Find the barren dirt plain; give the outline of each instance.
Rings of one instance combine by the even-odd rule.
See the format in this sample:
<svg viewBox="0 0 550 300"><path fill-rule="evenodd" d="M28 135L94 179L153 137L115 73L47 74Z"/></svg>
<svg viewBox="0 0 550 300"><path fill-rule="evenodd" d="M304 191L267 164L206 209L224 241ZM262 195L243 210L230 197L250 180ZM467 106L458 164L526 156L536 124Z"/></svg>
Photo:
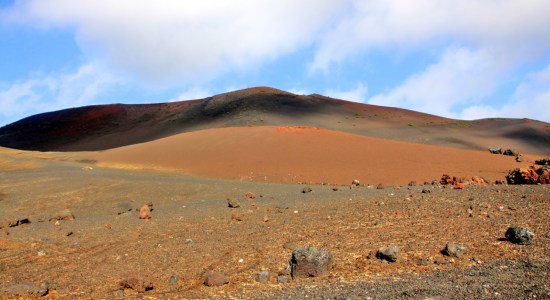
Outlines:
<svg viewBox="0 0 550 300"><path fill-rule="evenodd" d="M0 240L0 275L2 298L40 298L35 287L48 282L47 299L110 299L119 298L168 299L204 298L243 299L426 299L546 299L550 297L549 275L550 245L549 190L547 185L515 186L509 185L473 186L457 189L437 184L424 186L390 185L380 189L364 185L312 185L198 177L172 171L115 169L99 167L74 153L38 153L2 149L0 156L1 176L0 220L28 219L30 223L4 228ZM293 279L285 273L294 248L308 246L328 249L334 257L334 267L328 276ZM527 226L536 234L533 245L517 245L505 240L504 233L509 226ZM394 264L373 257L374 250L387 245L397 245L401 250L401 258ZM154 287L142 293L132 289L121 289L120 281L130 276L146 279ZM219 287L208 287L203 284L204 278L211 270L226 273L229 283ZM447 243L458 243L468 249L460 258L447 258L441 252ZM153 205L150 220L139 219L138 209L147 202ZM254 278L261 270L269 270L268 284L258 283ZM58 218L59 211L69 209L74 220ZM226 198L234 198L242 204L239 208L229 208ZM278 273L287 279L287 283L278 283ZM254 193L255 199L245 197L247 192ZM304 187L310 187L313 191L303 194ZM22 287L35 292L23 292Z"/></svg>

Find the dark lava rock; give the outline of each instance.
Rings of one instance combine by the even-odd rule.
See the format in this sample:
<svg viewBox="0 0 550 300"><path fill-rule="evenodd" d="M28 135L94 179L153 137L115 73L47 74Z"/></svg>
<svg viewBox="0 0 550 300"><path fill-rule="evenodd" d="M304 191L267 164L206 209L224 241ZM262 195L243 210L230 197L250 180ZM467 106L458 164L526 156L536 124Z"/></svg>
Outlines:
<svg viewBox="0 0 550 300"><path fill-rule="evenodd" d="M241 206L239 205L241 205L239 201L233 198L227 198L227 201L228 207L233 208L237 208Z"/></svg>
<svg viewBox="0 0 550 300"><path fill-rule="evenodd" d="M518 156L520 155L519 151L518 151L514 149L506 149L508 150L504 150L502 154L504 155L511 156Z"/></svg>
<svg viewBox="0 0 550 300"><path fill-rule="evenodd" d="M495 154L501 154L503 153L502 148L490 148L488 149L490 153Z"/></svg>
<svg viewBox="0 0 550 300"><path fill-rule="evenodd" d="M466 250L467 249L463 246L457 244L451 243L450 243L446 245L446 247L442 251L443 254L452 257L459 257L463 255Z"/></svg>
<svg viewBox="0 0 550 300"><path fill-rule="evenodd" d="M309 247L307 248L299 248L294 251L290 262L291 270L291 275L293 278L304 277L314 277L326 275L330 272L333 267L333 256L328 250L324 249L319 250L314 247Z"/></svg>
<svg viewBox="0 0 550 300"><path fill-rule="evenodd" d="M399 259L400 255L400 250L398 246L393 245L388 247L383 247L377 250L376 257L379 259L385 260L389 262L395 262Z"/></svg>
<svg viewBox="0 0 550 300"><path fill-rule="evenodd" d="M535 160L535 164L540 165L550 165L550 159L537 159L539 160Z"/></svg>
<svg viewBox="0 0 550 300"><path fill-rule="evenodd" d="M53 216L55 217L50 218L50 221L55 220L74 220L75 218L71 211L68 209L64 209L59 211Z"/></svg>
<svg viewBox="0 0 550 300"><path fill-rule="evenodd" d="M145 291L152 290L153 286L152 282L148 280L148 279L141 275L129 275L119 281L119 288L124 289L129 288L127 289L132 289L138 292L139 293L144 293Z"/></svg>
<svg viewBox="0 0 550 300"><path fill-rule="evenodd" d="M308 186L309 187L304 187L302 191L302 193L308 193L312 192L312 188Z"/></svg>
<svg viewBox="0 0 550 300"><path fill-rule="evenodd" d="M515 244L527 245L531 244L534 238L534 234L529 228L519 227L511 227L509 228L508 228L505 234L506 239Z"/></svg>
<svg viewBox="0 0 550 300"><path fill-rule="evenodd" d="M205 285L210 287L215 286L221 286L229 283L229 279L228 278L224 273L218 272L213 272L211 273L210 273L205 277L204 284Z"/></svg>
<svg viewBox="0 0 550 300"><path fill-rule="evenodd" d="M377 189L384 189L384 186L382 184L378 184L376 188Z"/></svg>
<svg viewBox="0 0 550 300"><path fill-rule="evenodd" d="M32 282L28 281L18 283L1 287L0 290L0 297L5 296L16 298L23 297L21 298L39 297L47 295L49 291L47 284L42 284L38 285Z"/></svg>

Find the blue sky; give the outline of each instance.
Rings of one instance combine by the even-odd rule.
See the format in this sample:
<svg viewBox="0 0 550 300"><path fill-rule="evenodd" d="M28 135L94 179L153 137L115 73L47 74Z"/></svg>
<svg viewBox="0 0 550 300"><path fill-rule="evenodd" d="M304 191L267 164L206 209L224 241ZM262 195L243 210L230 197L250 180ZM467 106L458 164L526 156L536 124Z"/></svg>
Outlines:
<svg viewBox="0 0 550 300"><path fill-rule="evenodd" d="M269 86L301 94L317 93L352 101L405 108L453 118L472 119L491 117L530 118L550 122L550 7L547 0L410 0L245 0L241 1L153 0L37 0L15 1L0 0L0 126L36 113L84 105L110 103L144 103L194 99L237 89L255 86Z"/></svg>

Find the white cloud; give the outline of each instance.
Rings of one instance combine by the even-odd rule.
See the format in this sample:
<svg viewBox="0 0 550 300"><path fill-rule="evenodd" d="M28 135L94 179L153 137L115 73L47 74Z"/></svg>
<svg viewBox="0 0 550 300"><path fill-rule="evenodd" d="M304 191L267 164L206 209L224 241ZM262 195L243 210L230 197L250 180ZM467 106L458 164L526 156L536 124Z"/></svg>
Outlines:
<svg viewBox="0 0 550 300"><path fill-rule="evenodd" d="M368 88L363 84L359 82L355 88L351 90L329 89L325 90L322 94L333 98L357 102L365 102L367 96Z"/></svg>
<svg viewBox="0 0 550 300"><path fill-rule="evenodd" d="M471 0L452 1L436 0L422 0L410 1L394 0L376 1L352 0L347 17L342 19L322 36L311 70L326 70L333 64L352 56L375 49L397 48L403 51L451 43L491 52L494 60L506 65L512 64L544 54L550 50L550 37L546 29L550 27L549 9L548 2L544 0L531 0L527 2L519 0L489 0L485 1Z"/></svg>
<svg viewBox="0 0 550 300"><path fill-rule="evenodd" d="M214 94L210 91L202 87L198 86L193 86L180 93L176 96L168 101L168 102L172 102L186 100L192 100L205 98L213 95Z"/></svg>
<svg viewBox="0 0 550 300"><path fill-rule="evenodd" d="M319 30L323 27L340 4L340 0L305 0L301 1L285 0L244 0L237 3L231 1L127 0L112 1L108 0L87 1L83 0L32 0L19 3L10 15L14 18L42 26L69 26L75 28L78 44L88 56L105 60L109 64L130 73L136 73L149 80L164 81L198 81L212 78L230 69L250 68L311 44Z"/></svg>
<svg viewBox="0 0 550 300"><path fill-rule="evenodd" d="M4 83L0 85L0 117L7 122L15 121L30 114L78 106L81 106L97 102L99 96L111 87L121 81L117 78L101 71L98 67L93 64L82 65L75 73L49 75L31 78L27 80L13 83Z"/></svg>
<svg viewBox="0 0 550 300"><path fill-rule="evenodd" d="M550 122L550 63L544 69L532 74L523 82L518 85L512 97L497 107L486 105L476 105L468 107L460 112L460 117L464 119L475 119L493 117L515 117L522 116L547 122Z"/></svg>
<svg viewBox="0 0 550 300"><path fill-rule="evenodd" d="M377 95L369 99L368 103L388 106L403 107L429 113L446 116L452 116L454 111L458 108L479 102L495 88L500 69L484 52L475 52L462 48L448 48L438 62L418 73L413 75L397 87L386 93Z"/></svg>

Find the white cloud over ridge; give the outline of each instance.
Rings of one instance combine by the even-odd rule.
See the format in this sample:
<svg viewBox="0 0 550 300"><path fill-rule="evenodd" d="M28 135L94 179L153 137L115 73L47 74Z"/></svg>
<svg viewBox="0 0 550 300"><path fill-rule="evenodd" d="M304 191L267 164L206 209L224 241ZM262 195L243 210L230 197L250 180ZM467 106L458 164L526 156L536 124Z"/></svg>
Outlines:
<svg viewBox="0 0 550 300"><path fill-rule="evenodd" d="M358 56L368 56L370 52L388 50L402 52L418 51L429 52L438 60L422 69L417 70L401 83L397 83L388 91L367 98L367 82L359 83L354 91L342 91L329 87L313 91L344 99L407 108L449 117L464 118L491 116L500 113L516 117L525 116L550 121L550 112L544 108L532 110L546 104L548 90L536 83L529 92L521 91L535 79L523 78L514 95L498 104L487 104L486 99L503 85L515 70L524 65L550 55L550 35L546 32L550 25L550 6L546 0L468 0L456 1L434 0L305 0L301 1L281 0L206 1L152 0L87 1L81 0L19 0L11 10L2 12L2 18L47 28L59 26L73 28L78 45L89 59L110 67L114 73L135 74L146 82L182 84L189 87L180 97L202 95L213 89L207 85L229 71L256 69L283 56L308 48L313 49L309 64L309 76L329 76L334 67L347 62ZM514 109L515 102L521 102L526 109Z"/></svg>
<svg viewBox="0 0 550 300"><path fill-rule="evenodd" d="M27 80L10 84L0 84L0 116L9 121L14 121L32 114L90 104L97 100L97 97L113 86L117 84L120 80L101 71L93 64L87 64L82 66L74 72L70 73L45 75L31 78Z"/></svg>

